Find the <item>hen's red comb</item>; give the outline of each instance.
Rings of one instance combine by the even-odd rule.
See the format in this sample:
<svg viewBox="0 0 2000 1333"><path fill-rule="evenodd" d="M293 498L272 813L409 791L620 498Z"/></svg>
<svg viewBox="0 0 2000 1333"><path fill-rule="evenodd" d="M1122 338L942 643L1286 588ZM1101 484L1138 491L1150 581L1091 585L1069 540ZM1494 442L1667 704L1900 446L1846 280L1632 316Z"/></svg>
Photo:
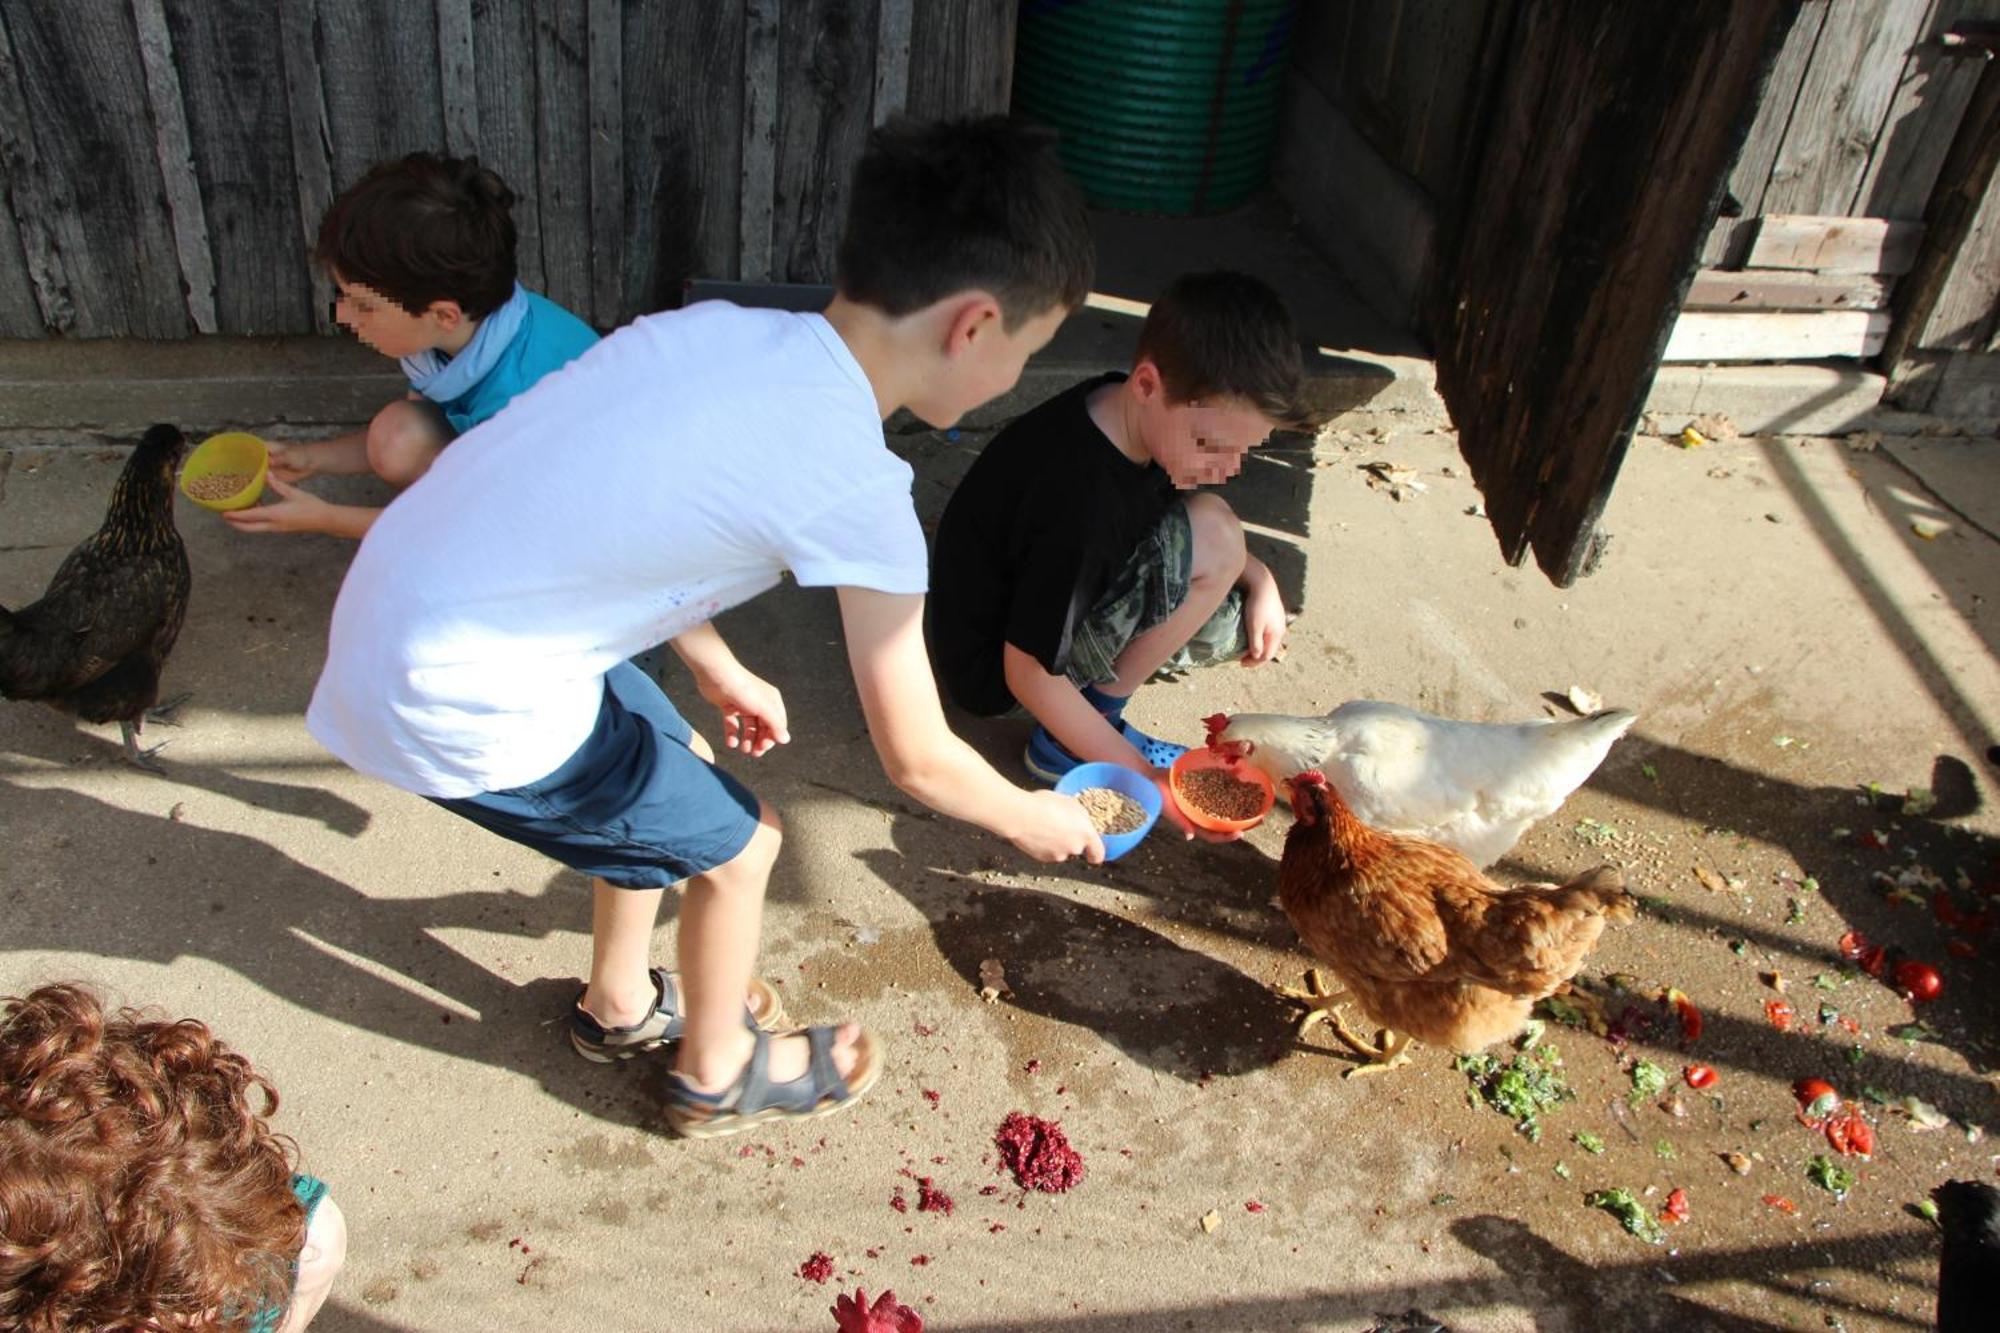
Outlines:
<svg viewBox="0 0 2000 1333"><path fill-rule="evenodd" d="M1229 715L1222 713L1215 713L1203 719L1204 726L1210 739L1214 739L1229 726L1230 720Z"/></svg>

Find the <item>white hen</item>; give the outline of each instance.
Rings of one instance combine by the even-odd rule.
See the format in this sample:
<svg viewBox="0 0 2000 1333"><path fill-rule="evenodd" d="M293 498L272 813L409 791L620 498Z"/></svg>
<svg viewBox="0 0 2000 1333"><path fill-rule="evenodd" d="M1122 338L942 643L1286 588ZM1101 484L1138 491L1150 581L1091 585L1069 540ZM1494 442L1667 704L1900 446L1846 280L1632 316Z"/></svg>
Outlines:
<svg viewBox="0 0 2000 1333"><path fill-rule="evenodd" d="M1300 771L1322 771L1361 822L1382 831L1443 843L1484 868L1506 854L1530 825L1554 812L1598 767L1613 744L1637 721L1635 712L1609 709L1574 721L1494 724L1451 721L1390 703L1364 700L1347 702L1322 718L1271 714L1214 715L1206 720L1210 747L1237 755L1269 774L1281 792Z"/></svg>

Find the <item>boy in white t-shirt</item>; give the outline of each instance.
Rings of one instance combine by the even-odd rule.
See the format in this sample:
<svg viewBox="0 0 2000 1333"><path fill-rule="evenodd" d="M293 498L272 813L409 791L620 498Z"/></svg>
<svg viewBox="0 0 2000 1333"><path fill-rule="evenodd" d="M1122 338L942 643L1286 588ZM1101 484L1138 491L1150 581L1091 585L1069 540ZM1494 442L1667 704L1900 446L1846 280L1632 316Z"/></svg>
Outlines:
<svg viewBox="0 0 2000 1333"><path fill-rule="evenodd" d="M710 619L792 574L801 585L836 587L860 703L887 775L916 800L1005 837L1036 860L1101 859L1102 843L1075 799L1011 785L947 729L921 634L928 556L910 496L912 470L886 448L880 422L901 406L940 428L1008 388L1088 290L1094 257L1083 206L1046 136L997 118L938 125L893 123L874 132L856 172L833 302L819 316L706 304L638 320L541 381L473 433L476 447L450 450L375 523L350 569L333 616L327 662L306 719L314 735L342 760L594 876L592 973L571 1017L572 1044L587 1058L610 1061L676 1043L666 1118L681 1134L702 1138L847 1106L879 1077L880 1048L853 1023L783 1033L776 991L752 977L766 884L781 840L777 815L728 774L631 655L668 641L721 715L725 744L754 757L789 738L780 692L737 661ZM664 887L685 882L676 974L649 968L650 936Z"/></svg>

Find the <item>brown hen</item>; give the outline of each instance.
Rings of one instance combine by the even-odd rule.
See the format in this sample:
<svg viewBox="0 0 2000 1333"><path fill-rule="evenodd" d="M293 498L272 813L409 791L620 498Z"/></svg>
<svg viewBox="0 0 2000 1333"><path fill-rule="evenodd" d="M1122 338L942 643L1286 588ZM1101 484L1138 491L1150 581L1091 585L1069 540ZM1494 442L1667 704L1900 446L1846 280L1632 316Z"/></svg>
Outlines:
<svg viewBox="0 0 2000 1333"><path fill-rule="evenodd" d="M1280 903L1306 946L1337 976L1345 991L1329 993L1313 970L1306 989L1279 992L1308 1006L1300 1034L1324 1017L1342 1041L1369 1062L1349 1073L1387 1069L1405 1062L1412 1039L1468 1054L1516 1035L1526 1023L1533 1005L1572 978L1610 920L1629 920L1634 907L1617 869L1603 865L1559 886L1539 884L1508 889L1492 882L1461 854L1432 842L1380 833L1361 823L1320 773L1308 770L1291 783L1296 823L1287 835L1279 873ZM1351 999L1381 1031L1372 1044L1349 1029L1338 1008Z"/></svg>

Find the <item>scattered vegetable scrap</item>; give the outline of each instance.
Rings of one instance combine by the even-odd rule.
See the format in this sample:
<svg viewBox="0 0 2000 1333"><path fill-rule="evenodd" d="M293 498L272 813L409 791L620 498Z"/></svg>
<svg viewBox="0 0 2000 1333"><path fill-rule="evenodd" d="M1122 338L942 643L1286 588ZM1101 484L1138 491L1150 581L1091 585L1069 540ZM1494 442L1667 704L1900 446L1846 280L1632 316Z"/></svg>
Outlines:
<svg viewBox="0 0 2000 1333"><path fill-rule="evenodd" d="M1666 999L1675 1008L1681 1023L1681 1042L1684 1049L1692 1045L1702 1034L1704 1023L1703 1015L1686 994L1676 988L1669 987L1666 993Z"/></svg>
<svg viewBox="0 0 2000 1333"><path fill-rule="evenodd" d="M948 1216L954 1211L955 1203L949 1195L934 1188L932 1177L918 1177L919 1194L918 1212L940 1212Z"/></svg>
<svg viewBox="0 0 2000 1333"><path fill-rule="evenodd" d="M1866 1120L1860 1107L1850 1103L1841 1111L1828 1117L1823 1129L1830 1146L1843 1156L1872 1157L1875 1145L1874 1129Z"/></svg>
<svg viewBox="0 0 2000 1333"><path fill-rule="evenodd" d="M1857 964L1870 976L1880 978L1883 972L1887 951L1881 946L1873 944L1859 930L1850 930L1842 936L1838 944L1839 951L1843 959Z"/></svg>
<svg viewBox="0 0 2000 1333"><path fill-rule="evenodd" d="M1695 1064L1685 1067L1684 1078L1690 1088L1703 1089L1716 1083L1718 1078L1717 1072L1710 1066L1703 1064Z"/></svg>
<svg viewBox="0 0 2000 1333"><path fill-rule="evenodd" d="M1200 1225L1204 1233L1213 1233L1221 1224L1220 1214L1213 1209L1201 1216Z"/></svg>
<svg viewBox="0 0 2000 1333"><path fill-rule="evenodd" d="M1797 1214L1798 1206L1792 1201L1785 1197L1773 1194L1767 1194L1762 1197L1762 1202L1766 1205L1787 1214Z"/></svg>
<svg viewBox="0 0 2000 1333"><path fill-rule="evenodd" d="M858 1288L852 1296L840 1295L829 1311L835 1316L837 1333L923 1333L924 1323L919 1312L898 1302L892 1289L883 1291L871 1307L865 1289Z"/></svg>
<svg viewBox="0 0 2000 1333"><path fill-rule="evenodd" d="M1827 1118L1841 1107L1842 1099L1832 1084L1820 1078L1801 1078L1794 1083L1794 1092L1800 1106L1798 1117L1801 1123L1811 1128L1819 1128Z"/></svg>
<svg viewBox="0 0 2000 1333"><path fill-rule="evenodd" d="M1818 1154L1809 1161L1806 1172L1808 1180L1833 1194L1837 1200L1843 1199L1856 1183L1855 1173L1825 1154Z"/></svg>
<svg viewBox="0 0 2000 1333"><path fill-rule="evenodd" d="M1774 999L1766 1002L1765 1011L1768 1022L1779 1031L1791 1031L1796 1021L1796 1010L1790 1002L1782 999Z"/></svg>
<svg viewBox="0 0 2000 1333"><path fill-rule="evenodd" d="M1746 1154L1736 1151L1731 1151L1721 1155L1723 1160L1736 1175L1743 1176L1749 1174L1753 1167L1752 1159Z"/></svg>
<svg viewBox="0 0 2000 1333"><path fill-rule="evenodd" d="M1256 1200L1251 1200L1246 1202L1245 1207L1247 1211L1254 1214L1263 1213L1266 1209L1266 1205Z"/></svg>
<svg viewBox="0 0 2000 1333"><path fill-rule="evenodd" d="M1577 1131L1572 1137L1577 1146L1583 1150L1594 1155L1602 1155L1605 1151L1605 1144L1599 1136L1588 1131Z"/></svg>
<svg viewBox="0 0 2000 1333"><path fill-rule="evenodd" d="M1670 1192L1660 1215L1661 1219L1672 1224L1686 1223L1691 1213L1685 1188L1676 1188Z"/></svg>
<svg viewBox="0 0 2000 1333"><path fill-rule="evenodd" d="M1059 1124L1016 1111L1009 1114L996 1132L994 1141L1004 1165L1021 1188L1053 1193L1065 1192L1080 1183L1086 1171L1082 1156L1070 1145Z"/></svg>
<svg viewBox="0 0 2000 1333"><path fill-rule="evenodd" d="M1012 998L1012 992L1007 982L1003 963L997 959L986 959L979 964L979 995L985 1002L994 1003L1002 999Z"/></svg>
<svg viewBox="0 0 2000 1333"><path fill-rule="evenodd" d="M1942 978L1935 968L1928 964L1915 960L1905 960L1897 965L1893 974L1896 986L1906 997L1915 1002L1922 1003L1936 999L1942 990Z"/></svg>
<svg viewBox="0 0 2000 1333"><path fill-rule="evenodd" d="M1595 1191L1585 1196L1587 1206L1604 1210L1612 1214L1627 1232L1653 1245L1664 1242L1664 1233L1659 1223L1627 1188L1619 1187L1611 1189Z"/></svg>
<svg viewBox="0 0 2000 1333"><path fill-rule="evenodd" d="M1476 1105L1480 1099L1515 1122L1517 1130L1534 1142L1539 1142L1542 1133L1541 1114L1575 1095L1564 1079L1559 1051L1552 1045L1541 1045L1520 1052L1504 1063L1491 1055L1481 1054L1456 1057L1454 1068L1469 1077L1468 1101Z"/></svg>
<svg viewBox="0 0 2000 1333"><path fill-rule="evenodd" d="M1658 1096L1666 1089L1669 1079L1666 1069L1644 1058L1635 1061L1630 1070L1632 1090L1628 1098L1628 1104L1635 1106L1641 1102Z"/></svg>
<svg viewBox="0 0 2000 1333"><path fill-rule="evenodd" d="M798 1268L798 1276L803 1279L821 1284L827 1282L833 1274L833 1259L824 1252L815 1252Z"/></svg>

